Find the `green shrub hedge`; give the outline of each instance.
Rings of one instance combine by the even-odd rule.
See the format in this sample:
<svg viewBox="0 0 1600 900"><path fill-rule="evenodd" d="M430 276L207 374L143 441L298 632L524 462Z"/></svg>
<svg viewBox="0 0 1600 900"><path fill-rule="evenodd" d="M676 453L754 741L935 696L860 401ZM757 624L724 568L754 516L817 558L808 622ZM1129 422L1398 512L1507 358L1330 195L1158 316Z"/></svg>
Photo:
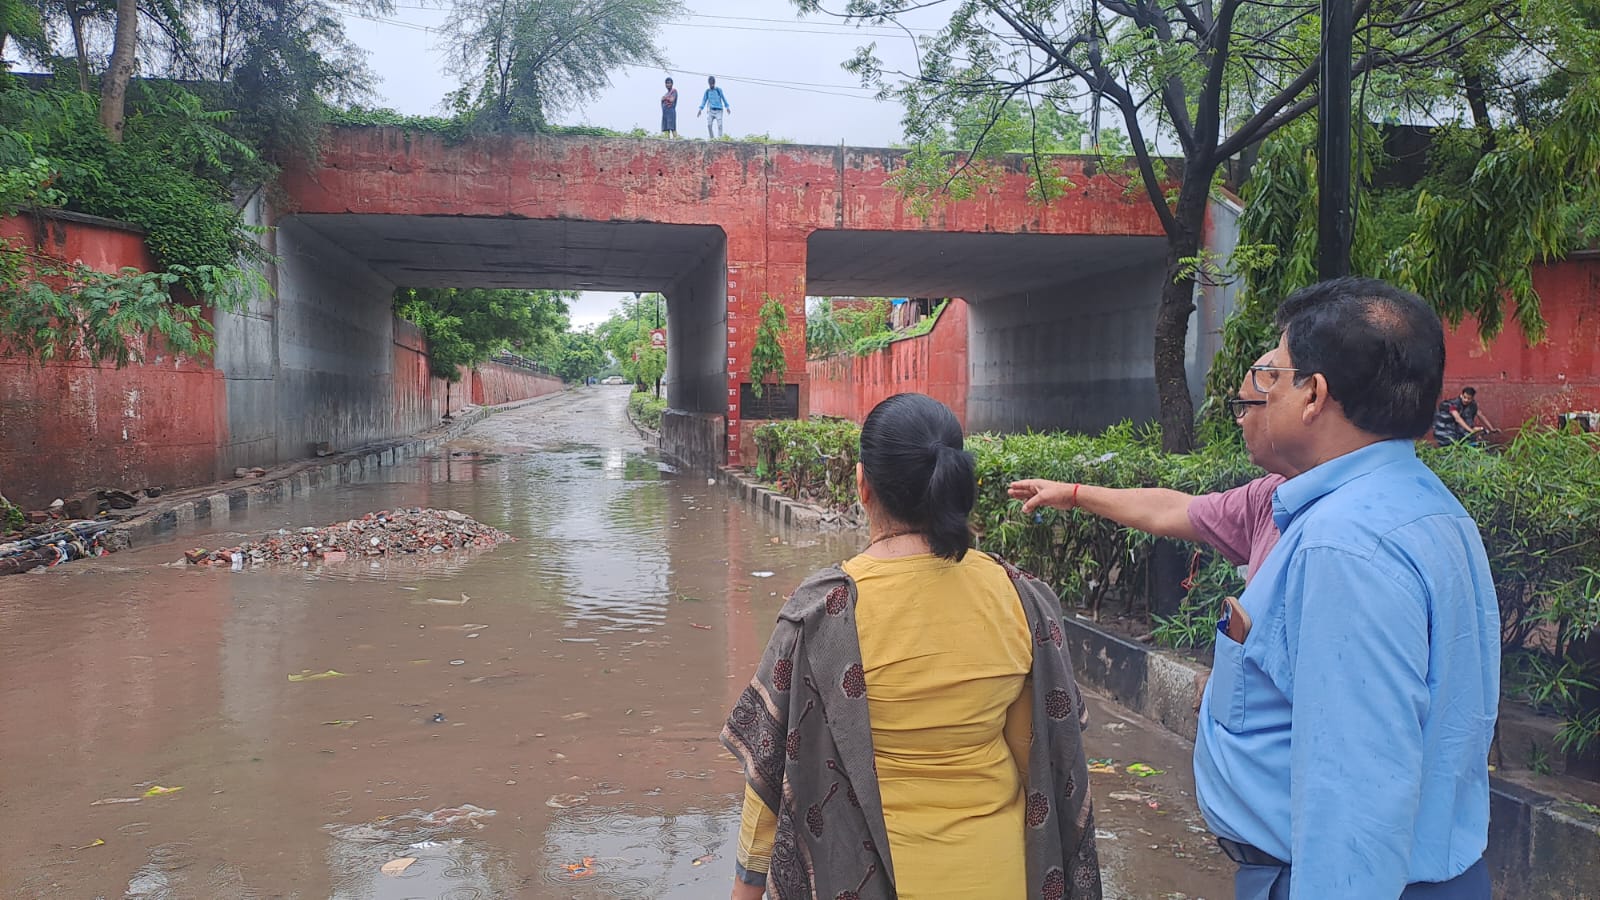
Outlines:
<svg viewBox="0 0 1600 900"><path fill-rule="evenodd" d="M1508 693L1566 717L1562 749L1600 748L1600 715L1595 698L1600 677L1600 470L1600 434L1569 434L1529 427L1503 447L1486 450L1464 445L1446 448L1419 447L1420 456L1452 490L1479 524L1494 573L1503 623ZM1155 538L1086 513L1046 510L1026 517L1005 490L1013 479L1038 478L1121 487L1164 487L1195 494L1229 489L1259 476L1236 438L1214 440L1190 456L1162 453L1158 429L1121 424L1096 435L1055 434L973 435L966 442L975 459L979 488L974 520L982 549L997 552L1051 584L1064 598L1097 616L1108 600L1129 615L1146 620L1159 644L1179 648L1207 646L1213 639L1218 600L1244 587L1233 566L1205 548L1196 547L1194 583L1175 615L1150 615ZM855 502L854 475L860 428L838 419L765 424L754 432L761 460L758 476L793 496L841 508Z"/></svg>
<svg viewBox="0 0 1600 900"><path fill-rule="evenodd" d="M630 397L628 407L629 414L635 422L652 430L659 431L662 424L662 419L667 406L667 401L663 398L655 398L648 392L635 392Z"/></svg>

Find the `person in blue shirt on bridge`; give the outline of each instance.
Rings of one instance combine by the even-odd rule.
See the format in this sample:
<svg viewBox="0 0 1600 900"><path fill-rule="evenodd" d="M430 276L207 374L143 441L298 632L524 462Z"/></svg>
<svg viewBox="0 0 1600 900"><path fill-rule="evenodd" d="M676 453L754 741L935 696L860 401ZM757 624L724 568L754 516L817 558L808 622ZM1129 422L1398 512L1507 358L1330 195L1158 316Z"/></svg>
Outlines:
<svg viewBox="0 0 1600 900"><path fill-rule="evenodd" d="M1488 561L1476 524L1435 475L1417 459L1413 443L1428 431L1443 378L1443 331L1439 319L1421 299L1378 280L1345 278L1314 285L1287 298L1277 314L1282 337L1270 359L1251 367L1253 385L1268 402L1251 413L1288 479L1273 495L1273 514L1282 535L1234 608L1218 625L1214 668L1202 702L1195 748L1196 799L1225 852L1237 863L1237 900L1490 900L1490 881L1484 861L1489 809L1487 760L1499 699L1499 613Z"/></svg>
<svg viewBox="0 0 1600 900"><path fill-rule="evenodd" d="M723 136L723 113L731 114L731 107L722 91L716 84L715 76L708 76L708 87L703 96L697 115L698 118L709 106L710 114L707 120L708 134L708 139L715 139Z"/></svg>

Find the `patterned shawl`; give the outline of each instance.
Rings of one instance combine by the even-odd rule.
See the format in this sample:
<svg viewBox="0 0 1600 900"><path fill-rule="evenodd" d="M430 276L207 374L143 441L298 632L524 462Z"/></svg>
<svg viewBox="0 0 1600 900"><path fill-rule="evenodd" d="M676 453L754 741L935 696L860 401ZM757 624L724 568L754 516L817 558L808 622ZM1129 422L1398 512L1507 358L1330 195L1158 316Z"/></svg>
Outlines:
<svg viewBox="0 0 1600 900"><path fill-rule="evenodd" d="M854 617L856 585L838 566L812 575L785 603L757 673L731 713L720 739L742 764L749 786L777 816L777 830L766 890L773 900L893 900L895 880L877 782L863 666ZM997 557L1017 588L1035 644L1032 667L1033 719L1026 783L1026 863L1029 900L1100 899L1101 885L1082 735L1088 716L1075 682L1059 624L1060 602L1049 588Z"/></svg>

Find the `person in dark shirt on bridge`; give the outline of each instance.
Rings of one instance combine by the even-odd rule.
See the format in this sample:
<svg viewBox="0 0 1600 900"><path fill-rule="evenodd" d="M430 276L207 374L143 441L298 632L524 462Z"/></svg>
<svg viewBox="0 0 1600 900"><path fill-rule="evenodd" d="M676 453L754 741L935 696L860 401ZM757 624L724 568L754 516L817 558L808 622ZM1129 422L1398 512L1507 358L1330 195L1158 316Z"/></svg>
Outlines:
<svg viewBox="0 0 1600 900"><path fill-rule="evenodd" d="M667 138L677 138L676 117L676 111L678 100L678 93L674 86L673 78L667 77L665 81L665 92L660 100L661 110L661 130Z"/></svg>
<svg viewBox="0 0 1600 900"><path fill-rule="evenodd" d="M731 114L731 107L722 91L716 84L715 76L708 76L708 87L703 96L701 105L697 113L697 118L709 105L710 113L707 121L708 133L708 139L715 139L723 136L723 113Z"/></svg>

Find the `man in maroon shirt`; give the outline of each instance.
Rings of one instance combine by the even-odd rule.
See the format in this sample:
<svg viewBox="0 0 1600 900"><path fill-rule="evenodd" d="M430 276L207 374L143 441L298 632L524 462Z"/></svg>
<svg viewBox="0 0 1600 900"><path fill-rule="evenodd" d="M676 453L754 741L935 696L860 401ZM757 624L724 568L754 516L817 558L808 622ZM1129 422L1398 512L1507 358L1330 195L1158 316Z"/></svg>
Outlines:
<svg viewBox="0 0 1600 900"><path fill-rule="evenodd" d="M1269 473L1232 490L1196 496L1164 488L1119 489L1036 479L1017 481L1008 486L1011 498L1022 500L1025 514L1043 506L1066 510L1078 508L1159 537L1209 544L1231 563L1247 566L1246 579L1251 578L1277 542L1280 535L1272 516L1272 494L1285 479L1275 472L1279 467L1269 440L1261 431L1255 408L1266 403L1250 377L1246 377L1235 398L1229 401L1230 410L1241 427L1251 461ZM1269 364L1270 352L1256 361L1259 366Z"/></svg>
<svg viewBox="0 0 1600 900"><path fill-rule="evenodd" d="M1247 565L1247 577L1253 574L1276 543L1279 535L1272 518L1271 495L1284 478L1274 473L1278 466L1269 442L1261 433L1252 410L1265 402L1248 376L1229 406L1240 425L1251 461L1269 473L1233 490L1196 496L1164 488L1117 489L1085 484L1072 484L1036 479L1017 481L1008 487L1011 497L1024 501L1024 513L1046 506L1064 510L1078 508L1160 537L1210 544L1234 565Z"/></svg>

